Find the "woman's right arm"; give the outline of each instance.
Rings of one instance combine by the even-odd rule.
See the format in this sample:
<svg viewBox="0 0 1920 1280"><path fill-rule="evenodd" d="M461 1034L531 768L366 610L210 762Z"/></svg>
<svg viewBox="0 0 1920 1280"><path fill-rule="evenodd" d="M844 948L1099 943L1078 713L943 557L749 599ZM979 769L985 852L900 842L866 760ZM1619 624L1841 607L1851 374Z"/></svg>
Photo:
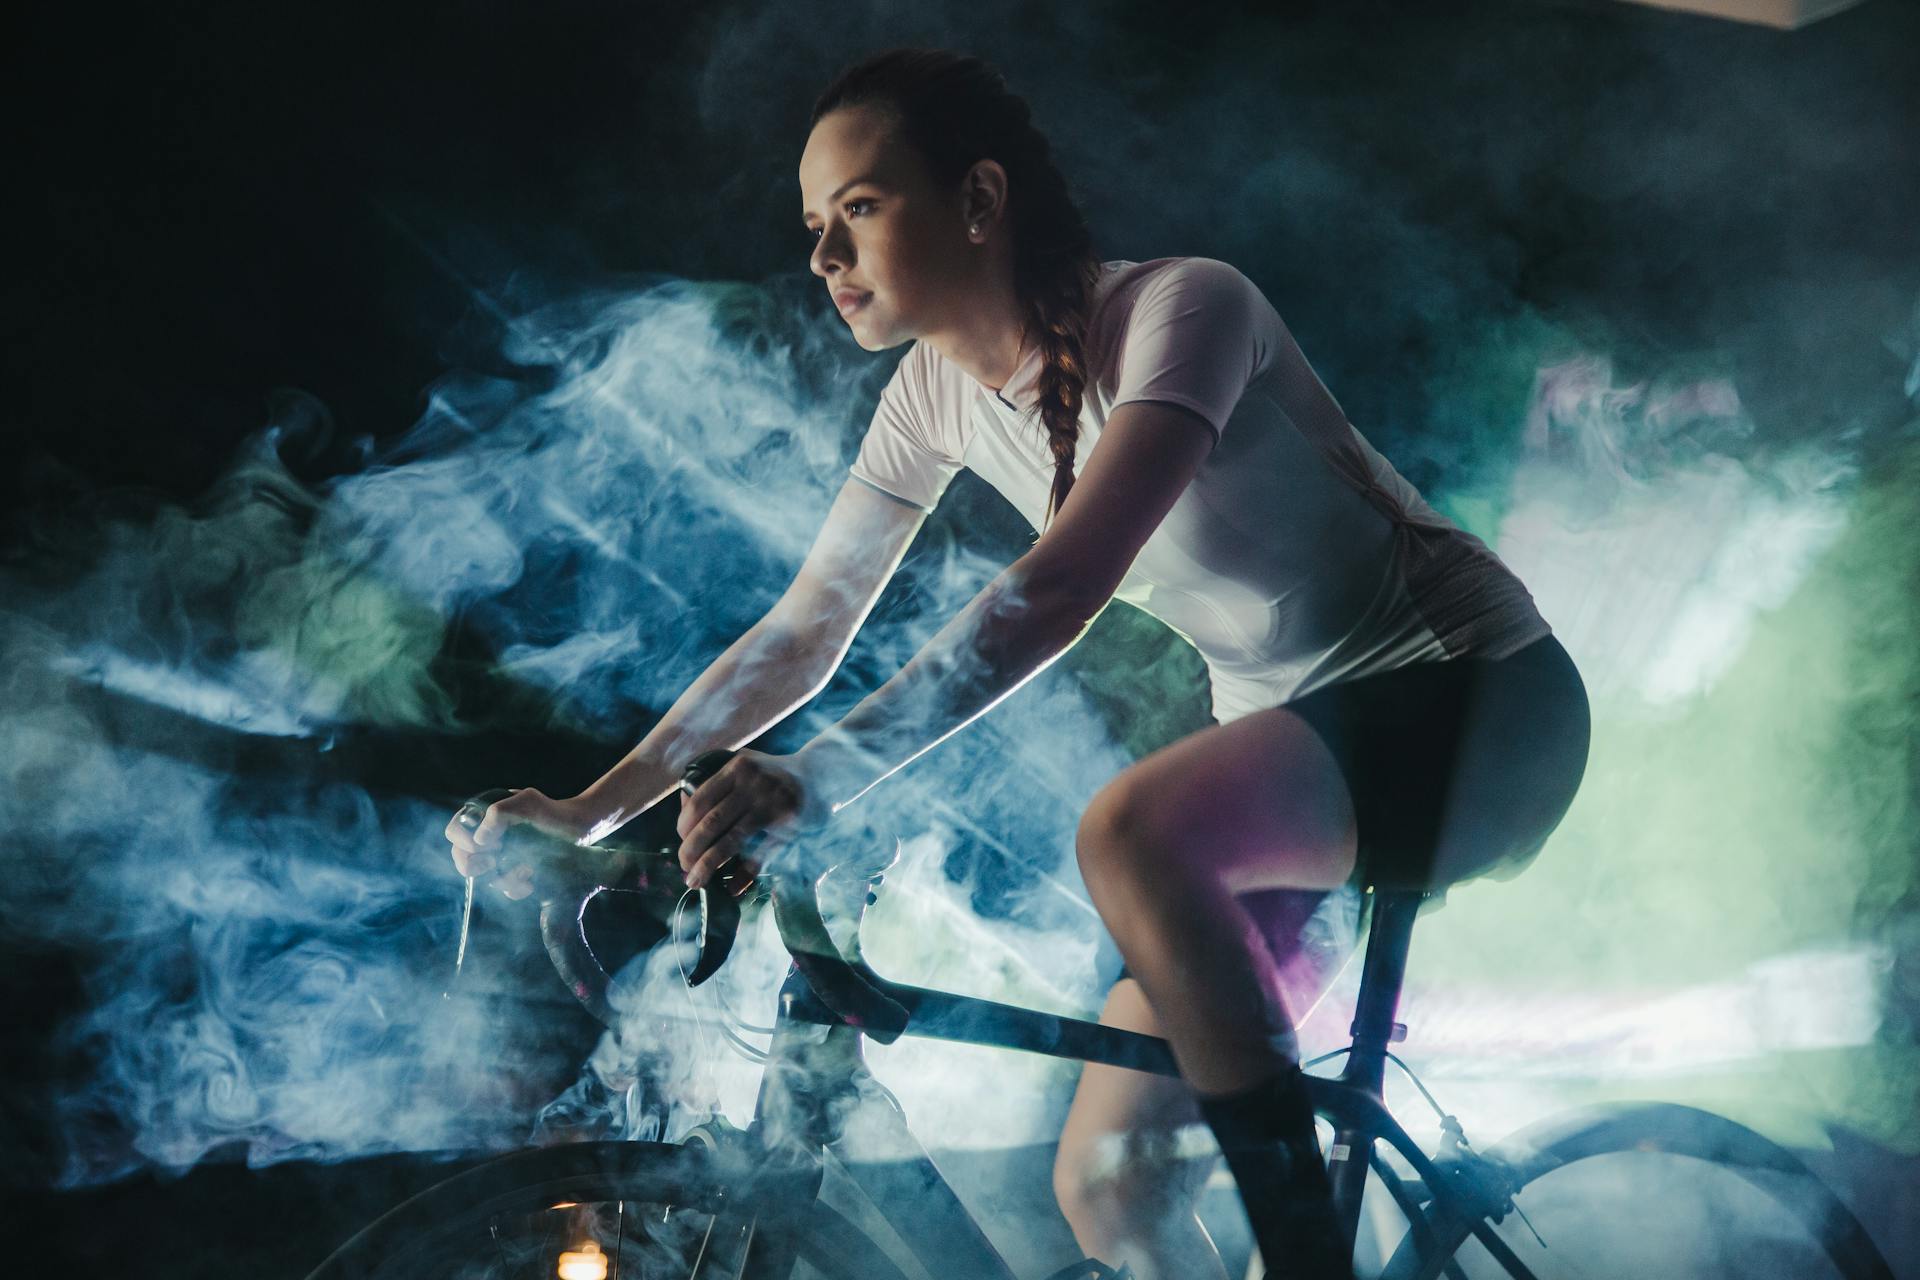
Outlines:
<svg viewBox="0 0 1920 1280"><path fill-rule="evenodd" d="M828 683L924 521L926 512L850 477L844 483L793 583L766 614L710 664L625 757L576 797L556 801L528 788L491 806L477 829L470 832L455 819L446 831L462 874L486 874L493 862L483 851L516 821L534 821L560 828L585 843L595 842L674 791L686 762L706 750L748 743L813 698Z"/></svg>

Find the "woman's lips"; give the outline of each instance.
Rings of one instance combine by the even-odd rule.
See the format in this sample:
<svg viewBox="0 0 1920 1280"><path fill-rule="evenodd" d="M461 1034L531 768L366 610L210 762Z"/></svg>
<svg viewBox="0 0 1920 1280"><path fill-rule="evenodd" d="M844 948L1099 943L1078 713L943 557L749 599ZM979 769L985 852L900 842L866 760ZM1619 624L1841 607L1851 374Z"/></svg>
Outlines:
<svg viewBox="0 0 1920 1280"><path fill-rule="evenodd" d="M866 304L871 298L871 293L862 293L848 292L835 295L835 303L842 315L850 314Z"/></svg>

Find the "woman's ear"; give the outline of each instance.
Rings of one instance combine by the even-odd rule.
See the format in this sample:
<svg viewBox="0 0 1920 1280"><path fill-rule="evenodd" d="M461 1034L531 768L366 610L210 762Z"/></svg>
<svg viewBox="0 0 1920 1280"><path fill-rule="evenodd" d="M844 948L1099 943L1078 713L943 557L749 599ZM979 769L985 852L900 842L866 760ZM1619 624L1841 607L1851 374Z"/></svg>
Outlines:
<svg viewBox="0 0 1920 1280"><path fill-rule="evenodd" d="M1007 195L1007 174L997 161L985 159L974 163L962 183L962 216L970 234L975 226L979 227L983 238L1004 218Z"/></svg>

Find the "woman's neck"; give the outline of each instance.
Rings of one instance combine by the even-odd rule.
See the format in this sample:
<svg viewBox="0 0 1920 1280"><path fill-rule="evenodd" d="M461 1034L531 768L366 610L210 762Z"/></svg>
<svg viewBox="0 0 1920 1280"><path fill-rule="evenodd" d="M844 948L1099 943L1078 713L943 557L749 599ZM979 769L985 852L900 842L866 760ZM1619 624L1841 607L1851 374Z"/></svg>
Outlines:
<svg viewBox="0 0 1920 1280"><path fill-rule="evenodd" d="M1027 355L1028 347L1023 337L1027 316L1013 289L1010 272L1003 283L987 290L987 302L969 307L949 327L923 336L941 355L983 385L998 392L1012 379Z"/></svg>

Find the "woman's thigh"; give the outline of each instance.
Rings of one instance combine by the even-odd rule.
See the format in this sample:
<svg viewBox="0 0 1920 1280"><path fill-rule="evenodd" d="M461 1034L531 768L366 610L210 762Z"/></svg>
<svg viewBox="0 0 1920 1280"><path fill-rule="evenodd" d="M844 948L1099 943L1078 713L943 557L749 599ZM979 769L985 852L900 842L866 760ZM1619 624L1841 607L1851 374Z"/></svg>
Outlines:
<svg viewBox="0 0 1920 1280"><path fill-rule="evenodd" d="M1309 1014L1357 947L1360 888L1351 883L1340 890L1292 889L1265 890L1237 895L1236 902L1249 915L1276 965L1282 994L1295 1024ZM1132 976L1123 963L1116 983Z"/></svg>
<svg viewBox="0 0 1920 1280"><path fill-rule="evenodd" d="M1461 659L1412 666L1327 687L1300 700L1197 731L1127 767L1095 797L1087 812L1083 867L1090 876L1115 869L1085 866L1086 855L1121 859L1135 875L1209 874L1237 895L1275 888L1337 888L1354 875L1385 888L1439 889L1459 880L1525 865L1565 814L1585 770L1590 726L1587 696L1577 670L1556 637L1547 636L1503 661Z"/></svg>
<svg viewBox="0 0 1920 1280"><path fill-rule="evenodd" d="M1092 799L1085 822L1126 848L1128 856L1157 860L1143 872L1208 874L1235 895L1278 889L1329 889L1345 884L1353 869L1357 845L1355 811L1338 763L1312 727L1285 707L1275 707L1199 730L1130 764Z"/></svg>

